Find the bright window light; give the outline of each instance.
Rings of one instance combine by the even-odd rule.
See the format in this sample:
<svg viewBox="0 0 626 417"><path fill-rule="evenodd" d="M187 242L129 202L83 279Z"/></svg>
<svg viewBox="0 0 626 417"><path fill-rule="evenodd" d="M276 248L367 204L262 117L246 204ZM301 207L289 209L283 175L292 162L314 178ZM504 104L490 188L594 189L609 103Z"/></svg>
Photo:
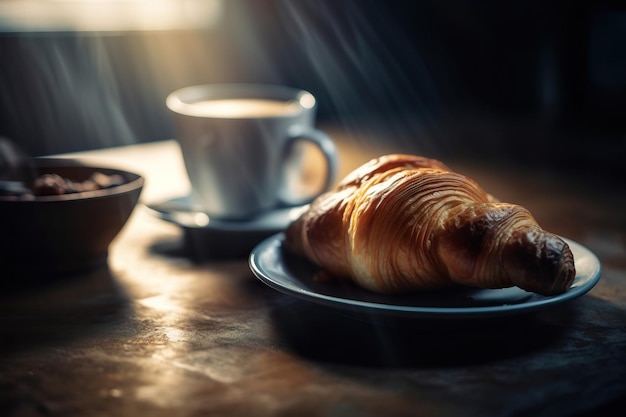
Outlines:
<svg viewBox="0 0 626 417"><path fill-rule="evenodd" d="M119 31L196 29L211 28L221 15L223 0L0 0L0 31Z"/></svg>

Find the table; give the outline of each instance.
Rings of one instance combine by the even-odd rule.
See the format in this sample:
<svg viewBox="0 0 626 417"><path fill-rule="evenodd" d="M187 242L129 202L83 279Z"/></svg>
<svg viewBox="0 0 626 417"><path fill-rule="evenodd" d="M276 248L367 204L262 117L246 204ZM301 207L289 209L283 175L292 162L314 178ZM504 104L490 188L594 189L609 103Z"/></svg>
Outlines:
<svg viewBox="0 0 626 417"><path fill-rule="evenodd" d="M598 285L583 297L535 314L476 321L434 323L420 320L390 320L374 315L357 317L281 294L255 279L245 258L193 260L184 251L181 228L156 218L140 204L111 246L107 267L75 277L17 293L2 293L0 304L0 414L7 416L252 416L541 416L610 415L615 407L626 405L626 232L623 210L626 198L612 183L582 183L580 179L548 171L527 172L495 165L452 161L451 165L478 180L488 190L502 199L527 206L543 227L577 241L591 249L601 260L604 274ZM188 193L189 187L178 147L174 140L65 155L136 171L146 177L143 203ZM348 138L338 138L344 174L383 149L366 147Z"/></svg>

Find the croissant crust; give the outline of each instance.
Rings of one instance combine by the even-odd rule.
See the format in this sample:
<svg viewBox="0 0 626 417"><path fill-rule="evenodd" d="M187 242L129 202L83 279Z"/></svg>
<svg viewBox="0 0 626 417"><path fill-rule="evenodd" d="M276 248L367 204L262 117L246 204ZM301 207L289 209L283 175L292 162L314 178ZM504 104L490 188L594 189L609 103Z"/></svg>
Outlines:
<svg viewBox="0 0 626 417"><path fill-rule="evenodd" d="M316 263L330 277L347 279L364 288L380 293L399 293L458 285L486 288L501 288L517 286L525 290L547 295L562 293L570 287L575 277L574 257L566 242L556 235L542 230L528 210L520 206L497 201L470 178L452 171L440 161L412 155L392 154L375 159L354 170L333 190L318 197L306 212L286 229L285 248Z"/></svg>

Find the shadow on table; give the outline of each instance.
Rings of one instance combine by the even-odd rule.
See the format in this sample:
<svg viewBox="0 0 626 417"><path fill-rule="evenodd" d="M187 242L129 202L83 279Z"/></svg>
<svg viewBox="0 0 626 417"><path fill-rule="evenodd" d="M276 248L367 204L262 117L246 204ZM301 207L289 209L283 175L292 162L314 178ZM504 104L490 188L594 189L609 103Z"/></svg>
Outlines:
<svg viewBox="0 0 626 417"><path fill-rule="evenodd" d="M0 344L0 356L5 358L14 352L67 342L74 339L88 337L109 326L120 322L120 318L126 314L132 305L128 296L107 265L70 276L39 276L35 278L21 277L24 282L11 285L4 282L0 299L0 332L4 341Z"/></svg>
<svg viewBox="0 0 626 417"><path fill-rule="evenodd" d="M230 231L195 229L183 228L183 237L172 239L166 239L154 242L150 247L150 252L164 257L185 258L197 263L215 260L232 260L239 259L246 260L254 247L261 241L272 235L268 232L251 232L247 231L239 233Z"/></svg>
<svg viewBox="0 0 626 417"><path fill-rule="evenodd" d="M427 367L464 366L512 358L532 351L539 350L557 341L567 330L567 322L576 320L577 310L569 305L559 306L560 314L565 320L556 325L540 320L533 314L486 319L446 320L423 320L408 318L395 318L374 313L368 314L346 312L302 302L273 310L272 319L283 341L298 354L310 360L369 367Z"/></svg>

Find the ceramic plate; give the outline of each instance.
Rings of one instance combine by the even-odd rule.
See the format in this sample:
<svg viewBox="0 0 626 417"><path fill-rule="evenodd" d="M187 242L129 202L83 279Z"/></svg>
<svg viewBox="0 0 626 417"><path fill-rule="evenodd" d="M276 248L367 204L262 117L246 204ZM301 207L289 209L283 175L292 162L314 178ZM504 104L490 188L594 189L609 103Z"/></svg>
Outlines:
<svg viewBox="0 0 626 417"><path fill-rule="evenodd" d="M590 250L578 243L564 238L574 254L577 273L571 288L565 293L553 296L544 296L522 290L516 287L501 289L486 289L458 288L416 293L408 295L383 295L370 292L348 282L324 282L313 279L319 268L284 251L282 246L284 235L280 233L271 236L257 245L250 254L249 261L252 271L262 282L279 291L309 301L333 307L360 312L369 312L376 311L383 314L421 318L455 318L484 317L532 312L579 297L595 286L601 275L601 266L599 260Z"/></svg>

